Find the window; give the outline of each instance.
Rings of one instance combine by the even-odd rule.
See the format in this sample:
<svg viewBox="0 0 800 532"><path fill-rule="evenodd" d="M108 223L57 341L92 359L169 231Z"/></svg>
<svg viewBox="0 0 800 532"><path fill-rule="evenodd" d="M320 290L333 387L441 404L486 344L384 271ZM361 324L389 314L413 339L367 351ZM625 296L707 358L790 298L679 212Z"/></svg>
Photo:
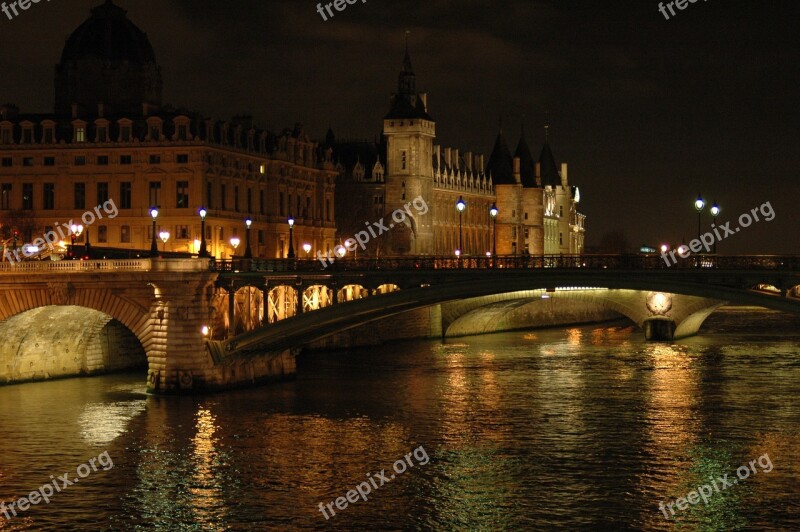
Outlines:
<svg viewBox="0 0 800 532"><path fill-rule="evenodd" d="M563 245L563 233L559 233L559 241L560 245Z"/></svg>
<svg viewBox="0 0 800 532"><path fill-rule="evenodd" d="M160 140L160 130L158 126L151 126L150 131L150 135L152 140L156 141Z"/></svg>
<svg viewBox="0 0 800 532"><path fill-rule="evenodd" d="M152 164L161 164L161 159L160 155L150 155L149 158L149 163Z"/></svg>
<svg viewBox="0 0 800 532"><path fill-rule="evenodd" d="M84 156L76 156L74 159L74 164L77 166L84 166L86 163L86 157Z"/></svg>
<svg viewBox="0 0 800 532"><path fill-rule="evenodd" d="M247 213L249 214L253 212L252 209L252 189L248 187L247 192Z"/></svg>
<svg viewBox="0 0 800 532"><path fill-rule="evenodd" d="M262 230L258 230L257 234L258 242L259 245L264 245L264 231Z"/></svg>
<svg viewBox="0 0 800 532"><path fill-rule="evenodd" d="M240 211L239 198L239 187L235 185L234 190L234 209L237 213L238 212Z"/></svg>
<svg viewBox="0 0 800 532"><path fill-rule="evenodd" d="M225 210L226 208L226 185L221 183L220 188L220 209Z"/></svg>
<svg viewBox="0 0 800 532"><path fill-rule="evenodd" d="M176 208L189 208L189 181L177 181Z"/></svg>
<svg viewBox="0 0 800 532"><path fill-rule="evenodd" d="M44 166L55 166L55 157L44 157Z"/></svg>
<svg viewBox="0 0 800 532"><path fill-rule="evenodd" d="M55 206L55 188L53 183L45 183L43 187L43 210L53 210Z"/></svg>
<svg viewBox="0 0 800 532"><path fill-rule="evenodd" d="M130 155L121 155L120 158L120 164L123 165L131 165L132 163L132 156Z"/></svg>
<svg viewBox="0 0 800 532"><path fill-rule="evenodd" d="M207 209L212 209L213 207L213 183L209 182L207 183L206 200L206 205Z"/></svg>
<svg viewBox="0 0 800 532"><path fill-rule="evenodd" d="M120 209L132 209L132 186L131 182L120 182Z"/></svg>
<svg viewBox="0 0 800 532"><path fill-rule="evenodd" d="M3 157L2 160L2 167L11 167L13 164L13 159L10 157Z"/></svg>
<svg viewBox="0 0 800 532"><path fill-rule="evenodd" d="M260 190L259 193L259 210L260 214L264 215L265 213L265 194L264 190Z"/></svg>
<svg viewBox="0 0 800 532"><path fill-rule="evenodd" d="M98 242L101 243L107 243L108 241L108 227L105 225L102 225L98 226Z"/></svg>
<svg viewBox="0 0 800 532"><path fill-rule="evenodd" d="M32 128L26 128L23 130L22 143L27 144L32 144L33 142L33 132Z"/></svg>
<svg viewBox="0 0 800 532"><path fill-rule="evenodd" d="M330 200L326 198L325 209L325 215L326 221L330 222L331 220L330 204Z"/></svg>
<svg viewBox="0 0 800 532"><path fill-rule="evenodd" d="M109 157L107 156L98 156L97 163L100 166L107 166L109 163Z"/></svg>
<svg viewBox="0 0 800 532"><path fill-rule="evenodd" d="M12 184L5 183L0 186L0 209L5 210L10 210L10 199L12 191Z"/></svg>
<svg viewBox="0 0 800 532"><path fill-rule="evenodd" d="M83 127L77 127L75 130L75 142L77 142L81 143L86 141L86 129Z"/></svg>
<svg viewBox="0 0 800 532"><path fill-rule="evenodd" d="M175 238L178 240L189 240L190 236L189 230L189 226L181 225L183 226L176 226L175 231Z"/></svg>
<svg viewBox="0 0 800 532"><path fill-rule="evenodd" d="M109 186L108 182L97 182L97 205L101 205L105 203L109 200Z"/></svg>
<svg viewBox="0 0 800 532"><path fill-rule="evenodd" d="M524 220L528 220L528 214L526 211L524 214Z"/></svg>
<svg viewBox="0 0 800 532"><path fill-rule="evenodd" d="M23 161L23 166L26 167L32 167L33 165L33 158L31 157L25 157L21 160Z"/></svg>
<svg viewBox="0 0 800 532"><path fill-rule="evenodd" d="M561 206L559 206L559 217L563 217L563 205Z"/></svg>
<svg viewBox="0 0 800 532"><path fill-rule="evenodd" d="M121 126L120 135L121 141L125 142L129 142L131 139L131 126L127 125L123 125L125 126Z"/></svg>
<svg viewBox="0 0 800 532"><path fill-rule="evenodd" d="M312 213L311 202L311 198L307 196L306 200L306 204L305 215L306 218L313 217Z"/></svg>
<svg viewBox="0 0 800 532"><path fill-rule="evenodd" d="M33 183L23 183L23 202L22 206L23 210L33 210Z"/></svg>
<svg viewBox="0 0 800 532"><path fill-rule="evenodd" d="M53 144L54 142L54 129L51 127L47 127L44 129L43 142L45 144Z"/></svg>
<svg viewBox="0 0 800 532"><path fill-rule="evenodd" d="M280 216L285 216L285 199L284 192L281 191L279 194L279 212Z"/></svg>
<svg viewBox="0 0 800 532"><path fill-rule="evenodd" d="M406 171L407 167L407 153L404 149L401 152L401 169Z"/></svg>
<svg viewBox="0 0 800 532"><path fill-rule="evenodd" d="M187 154L178 154L177 157L177 163L182 164L187 164L189 161L189 155Z"/></svg>
<svg viewBox="0 0 800 532"><path fill-rule="evenodd" d="M130 230L130 226L126 225L124 225L120 227L120 242L123 243L130 243L131 241Z"/></svg>
<svg viewBox="0 0 800 532"><path fill-rule="evenodd" d="M81 210L85 209L85 203L86 187L85 183L74 183L74 208L77 210Z"/></svg>
<svg viewBox="0 0 800 532"><path fill-rule="evenodd" d="M97 136L98 142L107 142L107 128L104 126L99 126L97 129Z"/></svg>
<svg viewBox="0 0 800 532"><path fill-rule="evenodd" d="M185 125L179 125L178 128L178 140L182 141L186 141L188 137L188 127Z"/></svg>
<svg viewBox="0 0 800 532"><path fill-rule="evenodd" d="M160 204L160 198L161 182L149 182L149 205L152 207L158 207Z"/></svg>

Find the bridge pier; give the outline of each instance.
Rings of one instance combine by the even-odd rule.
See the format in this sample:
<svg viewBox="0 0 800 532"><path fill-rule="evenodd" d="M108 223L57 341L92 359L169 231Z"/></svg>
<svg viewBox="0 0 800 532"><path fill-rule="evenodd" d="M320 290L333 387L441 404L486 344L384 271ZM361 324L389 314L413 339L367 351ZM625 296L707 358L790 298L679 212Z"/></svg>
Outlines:
<svg viewBox="0 0 800 532"><path fill-rule="evenodd" d="M675 322L668 318L661 318L658 317L645 320L643 324L646 341L671 341L675 339L675 332L677 328Z"/></svg>

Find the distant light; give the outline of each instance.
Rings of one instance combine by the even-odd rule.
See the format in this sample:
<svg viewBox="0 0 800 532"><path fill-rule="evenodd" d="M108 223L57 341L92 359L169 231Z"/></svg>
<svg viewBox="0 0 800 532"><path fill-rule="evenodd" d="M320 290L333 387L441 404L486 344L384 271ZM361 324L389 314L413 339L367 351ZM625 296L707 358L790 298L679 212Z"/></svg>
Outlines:
<svg viewBox="0 0 800 532"><path fill-rule="evenodd" d="M461 252L460 250L456 250L455 253L456 256L459 257L461 256Z"/></svg>
<svg viewBox="0 0 800 532"><path fill-rule="evenodd" d="M665 253L669 250L669 246L666 244L662 244L660 250L661 248L662 253Z"/></svg>
<svg viewBox="0 0 800 532"><path fill-rule="evenodd" d="M334 248L334 253L335 253L337 257L342 258L346 255L346 251L347 252L345 247L341 245L339 245Z"/></svg>
<svg viewBox="0 0 800 532"><path fill-rule="evenodd" d="M210 332L210 330L208 326L203 326L201 330L203 336L208 336Z"/></svg>
<svg viewBox="0 0 800 532"><path fill-rule="evenodd" d="M487 251L486 254L487 257L491 257L492 255L493 254L489 251Z"/></svg>

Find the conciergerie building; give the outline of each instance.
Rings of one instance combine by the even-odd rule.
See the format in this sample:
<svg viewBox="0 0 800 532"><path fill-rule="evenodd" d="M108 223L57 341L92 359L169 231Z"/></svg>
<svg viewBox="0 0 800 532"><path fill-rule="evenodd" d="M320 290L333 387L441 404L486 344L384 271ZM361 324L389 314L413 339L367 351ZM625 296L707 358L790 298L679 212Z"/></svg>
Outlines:
<svg viewBox="0 0 800 532"><path fill-rule="evenodd" d="M249 116L220 121L195 111L171 107L162 103L162 79L155 53L146 35L129 20L125 11L109 0L90 11L92 15L69 36L55 70L55 105L52 113L27 113L8 103L0 108L0 224L7 243L15 233L26 243L70 220L79 221L84 213L113 200L120 214L95 221L76 240L83 245L88 236L93 247L149 250L153 239L151 209L157 208L156 235L170 233L165 245L159 237L158 247L169 252L198 253L201 243L200 207L207 209L205 240L209 255L222 259L245 254L247 217L251 220L250 242L253 257L282 258L289 253L289 216L295 220L293 237L295 253L303 257L302 244L310 244L313 250L330 249L335 245L335 183L337 172L329 156L306 134L301 124L276 133L257 128Z"/></svg>
<svg viewBox="0 0 800 532"><path fill-rule="evenodd" d="M567 164L557 164L545 132L545 140L537 162L533 157L523 130L513 156L501 129L497 135L493 150L487 161L483 155L435 144L436 123L429 113L428 95L416 91L416 77L407 47L395 94L383 122L383 134L379 142L339 141L330 129L323 145L333 151L339 176L337 183L337 224L341 240L363 230L365 220L378 220L403 207L416 198L422 198L430 208L425 212L414 212L379 241L370 241L366 254L374 255L432 254L451 257L457 249L466 256L483 256L494 251L495 223L497 255L534 255L579 254L584 252L585 216L578 211L580 191L569 184ZM456 208L461 202L463 211Z"/></svg>

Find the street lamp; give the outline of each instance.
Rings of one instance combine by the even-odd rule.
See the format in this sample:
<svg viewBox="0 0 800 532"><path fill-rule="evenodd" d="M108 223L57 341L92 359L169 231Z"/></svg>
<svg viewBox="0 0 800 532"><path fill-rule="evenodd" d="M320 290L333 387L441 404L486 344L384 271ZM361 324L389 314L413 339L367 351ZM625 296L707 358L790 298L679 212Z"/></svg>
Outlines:
<svg viewBox="0 0 800 532"><path fill-rule="evenodd" d="M208 257L208 253L207 249L205 227L205 219L207 215L207 210L203 207L201 207L198 213L201 218L201 233L199 253L199 258L204 258Z"/></svg>
<svg viewBox="0 0 800 532"><path fill-rule="evenodd" d="M73 224L70 227L71 244L70 255L74 259L75 255L75 251L76 239L82 234L84 229L82 225ZM14 245L16 249L16 232L15 234Z"/></svg>
<svg viewBox="0 0 800 532"><path fill-rule="evenodd" d="M459 213L459 243L458 250L460 256L460 251L463 247L462 229L462 214L466 207L466 204L462 197L459 197L459 199L456 203L456 208Z"/></svg>
<svg viewBox="0 0 800 532"><path fill-rule="evenodd" d="M166 244L170 237L170 233L167 231L161 231L159 234L159 238L161 239L164 244L164 253L166 253Z"/></svg>
<svg viewBox="0 0 800 532"><path fill-rule="evenodd" d="M287 259L294 259L295 255L293 243L293 229L295 222L294 218L290 215L288 219L289 231L289 247L287 255Z"/></svg>
<svg viewBox="0 0 800 532"><path fill-rule="evenodd" d="M246 227L246 242L245 259L252 259L251 243L250 234L252 222L252 219L248 217L245 221Z"/></svg>
<svg viewBox="0 0 800 532"><path fill-rule="evenodd" d="M311 244L307 243L304 243L303 245L303 249L306 253L307 257L308 260L310 252L312 248Z"/></svg>
<svg viewBox="0 0 800 532"><path fill-rule="evenodd" d="M721 209L715 200L710 211L713 217L713 224L716 225L717 217L720 213ZM716 254L717 252L717 241L715 238L713 248L713 253Z"/></svg>
<svg viewBox="0 0 800 532"><path fill-rule="evenodd" d="M234 250L233 256L235 257L236 253L236 251L238 248L241 242L239 238L237 237L233 237L230 239L230 243Z"/></svg>
<svg viewBox="0 0 800 532"><path fill-rule="evenodd" d="M154 207L150 209L150 214L152 218L152 236L150 254L151 258L156 258L160 257L157 244L156 237L157 223L157 219L159 212L157 208Z"/></svg>
<svg viewBox="0 0 800 532"><path fill-rule="evenodd" d="M85 231L85 256L89 259L91 258L91 254L90 233L88 227L87 227Z"/></svg>
<svg viewBox="0 0 800 532"><path fill-rule="evenodd" d="M701 232L701 222L702 212L705 206L705 202L703 199L701 194L699 194L697 199L694 204L695 208L698 213L698 240L700 240Z"/></svg>
<svg viewBox="0 0 800 532"><path fill-rule="evenodd" d="M496 254L497 228L496 222L499 211L495 204L492 204L489 211L491 216L493 220L493 244L492 257L496 257L497 253Z"/></svg>

